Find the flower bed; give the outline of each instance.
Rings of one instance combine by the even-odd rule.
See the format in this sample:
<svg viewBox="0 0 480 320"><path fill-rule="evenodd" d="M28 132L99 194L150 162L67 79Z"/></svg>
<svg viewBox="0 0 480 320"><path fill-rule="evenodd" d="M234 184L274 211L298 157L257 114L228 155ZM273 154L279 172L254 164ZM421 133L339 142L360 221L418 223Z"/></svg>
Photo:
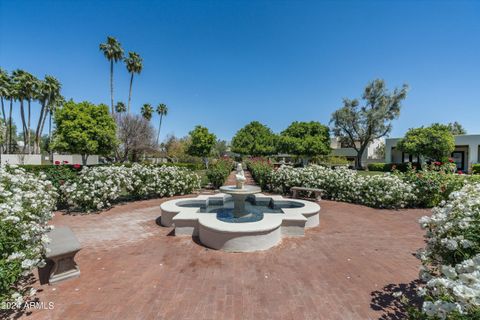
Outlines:
<svg viewBox="0 0 480 320"><path fill-rule="evenodd" d="M24 293L20 283L23 276L28 275L33 268L44 265L42 257L45 252L44 245L49 241L45 233L51 228L46 224L53 216L52 211L54 207L57 195L51 182L47 180L45 175L37 176L17 167L12 166L7 169L0 168L0 253L0 302L13 301L19 304L23 302Z"/></svg>
<svg viewBox="0 0 480 320"><path fill-rule="evenodd" d="M399 208L408 206L416 199L411 185L404 182L396 176L391 174L371 176L360 176L355 171L343 167L334 169L314 165L304 168L293 168L284 166L273 172L271 181L273 189L285 193L289 192L289 189L294 186L299 186L323 189L326 192L324 197L334 200L363 204L369 206L379 208Z"/></svg>
<svg viewBox="0 0 480 320"><path fill-rule="evenodd" d="M234 163L231 159L220 159L210 166L208 170L206 171L206 175L209 181L214 188L218 188L224 184L229 175L233 169Z"/></svg>
<svg viewBox="0 0 480 320"><path fill-rule="evenodd" d="M418 253L423 265L420 274L420 278L427 283L419 290L419 294L425 298L421 310L411 309L412 318L425 319L480 319L480 188L480 184L468 184L460 190L451 194L449 201L434 209L431 217L425 216L420 219L420 224L426 231L426 248Z"/></svg>
<svg viewBox="0 0 480 320"><path fill-rule="evenodd" d="M88 212L101 210L112 206L112 202L122 197L126 198L131 197L138 199L145 198L170 196L190 193L194 190L200 188L200 178L194 173L187 169L175 167L144 165L134 164L130 166L106 166L90 168L84 168L76 180L70 181L61 186L61 190L69 206L74 209Z"/></svg>

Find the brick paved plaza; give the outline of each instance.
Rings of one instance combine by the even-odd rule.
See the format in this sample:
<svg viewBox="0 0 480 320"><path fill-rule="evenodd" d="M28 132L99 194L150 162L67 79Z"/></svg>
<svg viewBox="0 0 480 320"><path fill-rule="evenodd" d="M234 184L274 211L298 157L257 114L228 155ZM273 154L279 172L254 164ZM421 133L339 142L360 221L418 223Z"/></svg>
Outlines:
<svg viewBox="0 0 480 320"><path fill-rule="evenodd" d="M307 231L305 238L285 238L280 245L266 252L248 253L228 253L207 249L190 238L172 237L170 228L161 227L156 223L160 215L159 204L168 199L157 199L119 205L108 211L98 214L79 216L57 214L53 221L56 226L65 225L71 227L84 247L76 257L81 270L81 277L54 285L43 285L38 295L41 302L54 302L54 310L37 310L22 316L28 319L344 319L377 319L381 318L400 319L402 315L390 306L391 288L407 285L417 277L419 264L413 253L423 245L422 232L416 223L419 217L430 212L426 210L379 210L351 204L328 201L321 201L321 226Z"/></svg>

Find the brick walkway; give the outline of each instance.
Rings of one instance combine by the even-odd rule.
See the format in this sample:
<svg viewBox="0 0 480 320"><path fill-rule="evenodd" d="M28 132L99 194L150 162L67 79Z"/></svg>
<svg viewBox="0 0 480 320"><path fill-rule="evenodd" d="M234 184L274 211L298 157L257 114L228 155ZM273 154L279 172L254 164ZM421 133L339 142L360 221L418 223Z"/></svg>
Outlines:
<svg viewBox="0 0 480 320"><path fill-rule="evenodd" d="M52 286L44 285L38 295L41 302L54 302L54 310L36 310L30 315L22 315L27 319L271 319L329 319L354 320L386 318L391 306L391 289L408 284L417 277L419 264L412 253L423 245L422 233L416 221L428 210L378 210L356 205L327 201L321 202L321 226L307 232L304 238L285 238L280 245L265 252L251 253L228 253L210 250L187 238L170 236L171 228L160 227L155 221L160 216L159 204L168 199L156 199L120 205L98 215L72 216L58 214L53 221L55 225L68 225L74 230L84 247L76 257L81 269L81 277ZM387 319L401 319L399 314L391 315Z"/></svg>

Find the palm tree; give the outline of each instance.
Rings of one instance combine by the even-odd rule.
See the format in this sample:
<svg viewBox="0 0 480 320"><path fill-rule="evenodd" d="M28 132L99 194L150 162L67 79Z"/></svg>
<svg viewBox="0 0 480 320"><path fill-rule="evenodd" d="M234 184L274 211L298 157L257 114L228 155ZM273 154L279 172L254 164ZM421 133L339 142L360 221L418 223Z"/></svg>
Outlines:
<svg viewBox="0 0 480 320"><path fill-rule="evenodd" d="M127 71L131 74L129 90L128 105L128 113L130 113L131 97L133 80L134 76L135 73L140 74L143 68L143 60L137 53L133 52L128 52L129 56L124 61L126 65Z"/></svg>
<svg viewBox="0 0 480 320"><path fill-rule="evenodd" d="M3 122L5 126L5 132L4 137L8 136L7 132L8 130L6 115L4 104L4 99L7 99L9 95L10 84L9 81L9 76L7 72L4 69L0 68L0 95L1 107Z"/></svg>
<svg viewBox="0 0 480 320"><path fill-rule="evenodd" d="M115 104L115 109L117 113L122 113L126 112L127 108L125 104L122 102L117 102L116 106Z"/></svg>
<svg viewBox="0 0 480 320"><path fill-rule="evenodd" d="M110 63L110 80L111 102L111 109L112 115L114 112L114 107L113 84L113 65L120 60L123 59L123 54L124 52L120 44L115 38L108 36L106 43L99 44L99 48Z"/></svg>
<svg viewBox="0 0 480 320"><path fill-rule="evenodd" d="M159 141L160 133L163 117L163 116L167 116L168 112L168 108L165 104L161 103L157 106L156 112L160 115L159 126L156 143L158 146Z"/></svg>
<svg viewBox="0 0 480 320"><path fill-rule="evenodd" d="M148 121L150 121L152 117L153 111L153 110L152 106L148 103L147 103L142 106L141 111L142 117Z"/></svg>
<svg viewBox="0 0 480 320"><path fill-rule="evenodd" d="M49 113L49 125L48 136L49 146L51 146L52 138L51 129L52 131L52 116L58 108L61 108L65 102L65 101L64 97L60 94L58 94L58 95L52 98L51 102L48 107ZM53 159L53 153L50 158L51 159ZM42 132L43 130L43 125L42 127ZM52 153L52 150L49 151Z"/></svg>
<svg viewBox="0 0 480 320"><path fill-rule="evenodd" d="M41 136L45 123L45 121L49 113L51 118L51 105L57 100L60 95L61 84L57 79L51 76L45 76L44 80L39 82L38 94L37 98L40 103L41 107L40 115L38 120L37 127L35 133L35 141L34 152L39 152Z"/></svg>
<svg viewBox="0 0 480 320"><path fill-rule="evenodd" d="M25 82L26 82L25 71L19 69L12 71L12 80L14 88L13 92L13 99L20 102L20 111L22 123L23 132L24 152L27 145L27 129L25 117L24 102L26 97L25 88L26 87Z"/></svg>
<svg viewBox="0 0 480 320"><path fill-rule="evenodd" d="M27 101L28 106L27 115L27 134L26 138L28 143L27 147L27 151L30 155L31 151L31 104L32 100L37 98L38 95L37 90L39 86L39 81L36 77L26 71L23 75L23 88L24 96Z"/></svg>
<svg viewBox="0 0 480 320"><path fill-rule="evenodd" d="M9 111L8 122L9 120L8 129L8 145L7 152L10 153L12 152L12 137L13 131L12 133L13 127L12 118L13 104L13 100L16 99L18 86L16 86L13 80L13 76L9 76L4 84L5 88L3 92L4 94L5 99L9 100Z"/></svg>

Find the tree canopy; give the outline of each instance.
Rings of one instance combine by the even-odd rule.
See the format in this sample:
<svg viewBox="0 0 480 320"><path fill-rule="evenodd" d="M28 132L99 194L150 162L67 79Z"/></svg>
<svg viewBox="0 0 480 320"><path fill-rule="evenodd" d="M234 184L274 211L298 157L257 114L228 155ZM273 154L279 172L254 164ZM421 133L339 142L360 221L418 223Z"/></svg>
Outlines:
<svg viewBox="0 0 480 320"><path fill-rule="evenodd" d="M449 129L453 135L462 135L467 134L467 132L464 128L459 122L456 121L448 124Z"/></svg>
<svg viewBox="0 0 480 320"><path fill-rule="evenodd" d="M277 145L278 151L294 155L310 157L308 156L326 155L330 153L330 141L329 128L318 122L313 121L309 122L300 122L294 121L288 128L281 132Z"/></svg>
<svg viewBox="0 0 480 320"><path fill-rule="evenodd" d="M419 156L423 156L431 160L446 161L455 148L455 139L448 125L434 124L432 126L409 129L404 138L400 140L397 146L398 149L406 153Z"/></svg>
<svg viewBox="0 0 480 320"><path fill-rule="evenodd" d="M206 165L208 168L208 156L211 154L212 150L216 143L216 136L212 133L210 133L208 129L204 127L197 125L193 130L189 132L190 139L190 143L188 147L187 152L189 155L203 158Z"/></svg>
<svg viewBox="0 0 480 320"><path fill-rule="evenodd" d="M237 132L232 140L232 151L242 155L261 156L274 154L276 149L276 136L271 130L271 129L257 121L253 121Z"/></svg>
<svg viewBox="0 0 480 320"><path fill-rule="evenodd" d="M392 92L388 92L384 80L378 79L369 83L366 87L362 96L363 105L356 99L344 99L343 106L332 114L333 131L335 135L341 138L343 142L357 151L356 167L362 167L361 159L363 154L369 143L390 133L392 126L391 122L399 117L401 108L401 102L406 98L408 86L404 84L401 89L396 89Z"/></svg>
<svg viewBox="0 0 480 320"><path fill-rule="evenodd" d="M97 154L106 156L112 153L116 146L116 125L114 120L109 113L108 106L103 104L97 105L87 102L76 103L71 100L64 104L63 107L57 110L54 116L56 127L52 144L52 149L59 151L82 155L82 159L85 165L89 155Z"/></svg>

